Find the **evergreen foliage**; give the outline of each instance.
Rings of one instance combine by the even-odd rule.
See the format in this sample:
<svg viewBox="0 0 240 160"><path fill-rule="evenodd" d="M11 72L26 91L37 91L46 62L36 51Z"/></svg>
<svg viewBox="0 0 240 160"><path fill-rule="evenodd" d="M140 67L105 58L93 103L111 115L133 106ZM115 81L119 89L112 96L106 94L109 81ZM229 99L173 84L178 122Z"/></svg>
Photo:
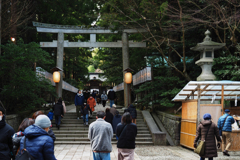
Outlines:
<svg viewBox="0 0 240 160"><path fill-rule="evenodd" d="M42 76L37 74L34 70L34 64L35 62L43 66L48 65L53 63L53 61L49 59L49 54L41 49L37 43L33 42L28 44L24 44L22 40L18 40L17 44L10 42L5 45L2 45L3 53L0 59L1 68L0 71L1 82L3 86L0 91L0 94L2 98L1 100L8 111L10 113L14 111L22 111L27 109L31 109L35 107L38 107L45 103L46 103L47 96L48 94L55 95L55 90L52 86L49 80Z"/></svg>

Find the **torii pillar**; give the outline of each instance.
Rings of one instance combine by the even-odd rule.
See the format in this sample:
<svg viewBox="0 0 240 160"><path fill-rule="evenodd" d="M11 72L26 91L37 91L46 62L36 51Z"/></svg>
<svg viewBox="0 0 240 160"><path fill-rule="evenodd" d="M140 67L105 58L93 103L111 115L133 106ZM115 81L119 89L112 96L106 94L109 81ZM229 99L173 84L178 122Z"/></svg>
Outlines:
<svg viewBox="0 0 240 160"><path fill-rule="evenodd" d="M64 33L62 32L58 32L57 50L56 66L57 67L63 69L63 61L64 45ZM63 75L63 71L59 71L60 73L60 82L56 85L58 85L57 90L57 95L58 97L62 97L62 89Z"/></svg>
<svg viewBox="0 0 240 160"><path fill-rule="evenodd" d="M129 47L128 34L125 32L123 32L122 35L122 54L123 66L123 70L127 69L128 67L129 69ZM131 103L131 98L130 94L131 96L130 89L130 84L126 84L124 81L124 107L128 107L129 103ZM124 76L126 72L125 70L123 73L123 78L124 80Z"/></svg>

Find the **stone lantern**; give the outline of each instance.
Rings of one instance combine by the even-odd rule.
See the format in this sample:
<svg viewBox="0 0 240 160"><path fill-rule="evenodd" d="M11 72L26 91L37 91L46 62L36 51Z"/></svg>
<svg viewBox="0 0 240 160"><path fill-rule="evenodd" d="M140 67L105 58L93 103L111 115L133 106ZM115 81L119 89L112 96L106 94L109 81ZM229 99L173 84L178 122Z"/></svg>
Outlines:
<svg viewBox="0 0 240 160"><path fill-rule="evenodd" d="M211 34L209 30L208 29L205 33L206 37L204 39L202 43L198 43L196 46L191 48L191 50L196 51L200 51L200 60L196 61L195 64L196 64L202 68L202 72L200 76L198 78L197 76L197 81L212 81L216 79L215 75L212 73L212 69L214 56L214 50L216 50L220 49L226 45L225 43L221 43L213 42L210 36L209 35Z"/></svg>

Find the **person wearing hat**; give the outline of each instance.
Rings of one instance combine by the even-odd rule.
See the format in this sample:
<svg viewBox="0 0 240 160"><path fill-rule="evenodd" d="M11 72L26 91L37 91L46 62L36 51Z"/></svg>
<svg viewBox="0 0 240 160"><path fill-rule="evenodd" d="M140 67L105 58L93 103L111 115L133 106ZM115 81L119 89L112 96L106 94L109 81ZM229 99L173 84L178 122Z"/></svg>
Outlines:
<svg viewBox="0 0 240 160"><path fill-rule="evenodd" d="M11 157L13 157L13 149L12 136L13 136L15 132L13 128L9 125L6 123L5 118L5 111L1 106L0 108L0 159L3 160L11 160Z"/></svg>
<svg viewBox="0 0 240 160"><path fill-rule="evenodd" d="M25 148L29 153L35 160L56 160L55 156L54 155L54 143L52 138L48 135L48 131L51 125L51 122L49 118L45 115L39 115L36 119L34 124L28 127L24 130L24 134L25 136L21 139L20 146L20 151L23 150L24 146L24 141L26 137L26 143ZM17 153L20 154L21 154L21 152Z"/></svg>
<svg viewBox="0 0 240 160"><path fill-rule="evenodd" d="M113 104L111 109L110 107L110 114L111 112L113 116L115 116L117 111L116 109L116 105L114 104Z"/></svg>
<svg viewBox="0 0 240 160"><path fill-rule="evenodd" d="M229 149L231 145L232 141L231 139L232 125L235 121L233 117L230 115L230 111L231 110L227 109L225 110L225 114L219 118L218 123L218 128L222 128L222 149L223 155L230 156L228 152Z"/></svg>
<svg viewBox="0 0 240 160"><path fill-rule="evenodd" d="M201 156L200 160L204 160L206 158L210 159L208 160L213 160L213 157L217 157L218 156L217 151L217 147L220 148L221 139L219 134L219 130L217 126L211 119L211 115L209 113L205 113L203 117L204 120L200 122L200 123L197 128L196 136L194 142L194 148L197 148L197 144L198 140L202 140L203 142L205 139L205 150L204 155ZM218 142L216 146L216 138ZM207 138L206 136L207 133Z"/></svg>

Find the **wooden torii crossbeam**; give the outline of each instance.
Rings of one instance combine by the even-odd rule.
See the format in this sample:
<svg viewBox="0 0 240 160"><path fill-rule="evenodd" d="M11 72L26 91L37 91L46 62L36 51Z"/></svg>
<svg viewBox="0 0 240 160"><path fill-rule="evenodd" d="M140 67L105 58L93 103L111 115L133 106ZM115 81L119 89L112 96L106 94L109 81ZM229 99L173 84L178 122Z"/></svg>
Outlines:
<svg viewBox="0 0 240 160"><path fill-rule="evenodd" d="M129 41L128 38L128 33L134 33L147 32L146 30L142 29L122 29L122 41L112 42L96 42L96 34L116 34L119 32L117 31L112 31L111 28L95 27L88 28L84 26L59 25L54 24L50 24L35 22L33 22L33 26L37 27L37 32L52 33L57 33L58 35L58 40L53 40L53 42L40 42L41 47L48 47L50 48L57 47L57 65L56 67L63 69L63 57L64 47L75 47L79 48L80 47L84 48L97 47L118 48L122 48L123 66L123 70L130 67L129 64L129 47L134 48L145 48L146 46L146 42L137 42ZM90 34L90 41L88 42L74 42L64 41L64 34ZM130 86L125 83L124 84L124 100L125 106L127 106L129 101L130 97L128 93L130 89ZM58 97L62 97L62 72L60 72L61 74L61 78L57 90ZM123 77L125 73L124 71L123 75Z"/></svg>

